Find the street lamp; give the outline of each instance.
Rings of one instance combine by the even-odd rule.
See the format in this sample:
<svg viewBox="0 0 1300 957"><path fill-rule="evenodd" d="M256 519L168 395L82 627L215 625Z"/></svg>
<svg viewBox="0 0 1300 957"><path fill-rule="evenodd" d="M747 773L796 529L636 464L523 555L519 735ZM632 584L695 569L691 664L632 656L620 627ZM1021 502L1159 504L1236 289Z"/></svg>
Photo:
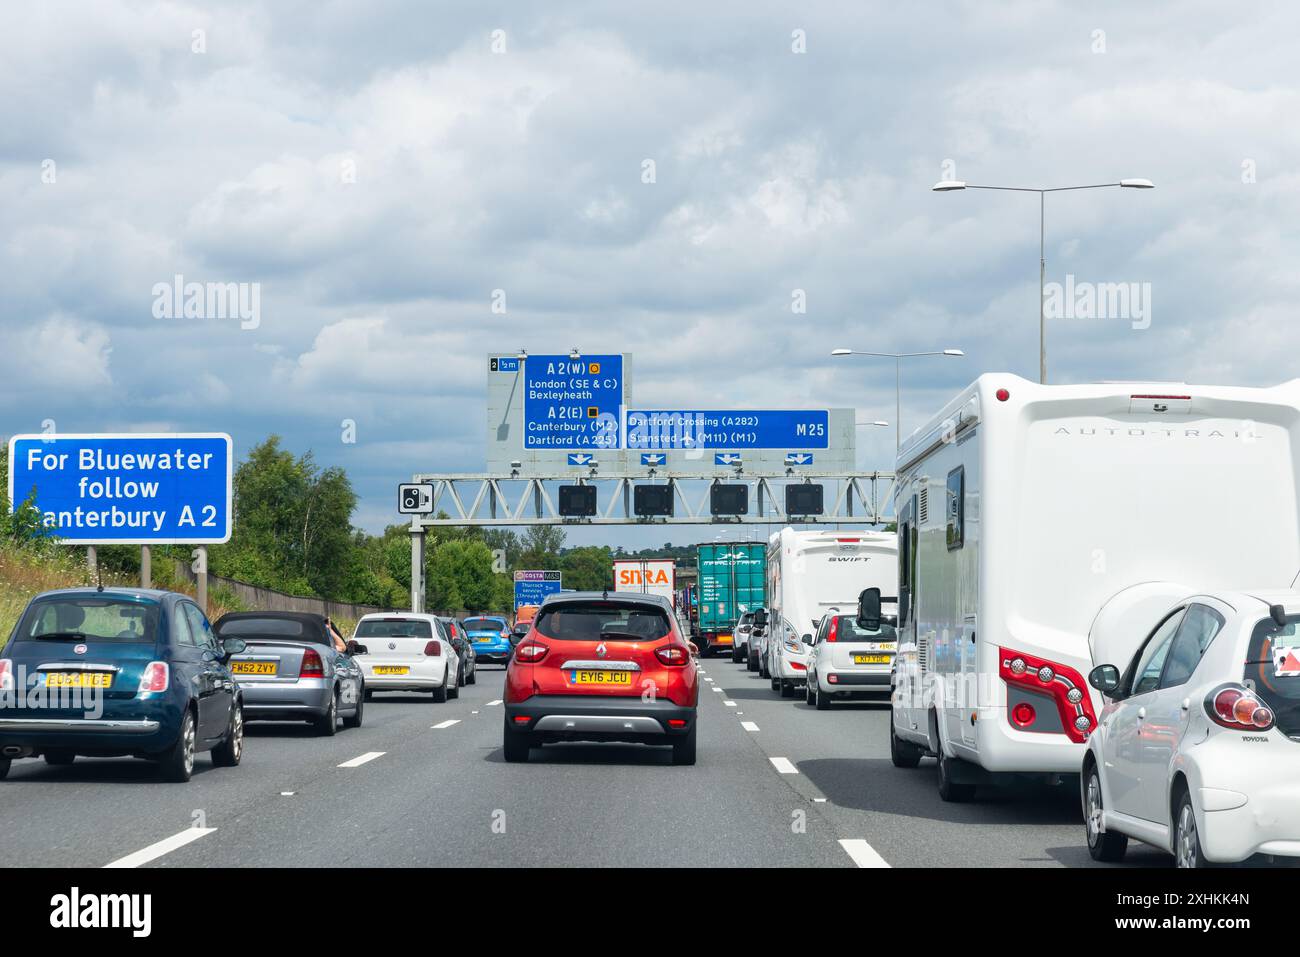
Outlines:
<svg viewBox="0 0 1300 957"><path fill-rule="evenodd" d="M960 349L951 348L938 351L931 351L896 354L892 353L861 351L845 348L837 348L832 351L831 357L864 356L891 358L895 360L896 374L896 450L901 447L901 388L900 359L905 358L933 356L962 357L965 353ZM887 425L888 423L877 421L872 425Z"/></svg>
<svg viewBox="0 0 1300 957"><path fill-rule="evenodd" d="M1007 187L969 184L964 181L946 180L936 183L931 190L937 192L947 192L971 189L1030 192L1039 194L1040 198L1040 383L1047 383L1047 366L1045 340L1045 304L1044 297L1045 275L1045 194L1051 192L1071 191L1117 187L1135 189L1151 189L1155 186L1150 179L1130 178L1111 183L1049 188Z"/></svg>

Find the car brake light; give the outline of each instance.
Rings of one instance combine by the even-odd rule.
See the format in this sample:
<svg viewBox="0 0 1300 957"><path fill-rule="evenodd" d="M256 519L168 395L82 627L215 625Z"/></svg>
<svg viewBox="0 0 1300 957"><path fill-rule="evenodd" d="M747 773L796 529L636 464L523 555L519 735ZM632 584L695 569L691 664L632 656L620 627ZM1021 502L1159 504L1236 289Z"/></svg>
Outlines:
<svg viewBox="0 0 1300 957"><path fill-rule="evenodd" d="M834 674L831 674L826 677L829 684L838 684L838 675Z"/></svg>
<svg viewBox="0 0 1300 957"><path fill-rule="evenodd" d="M833 617L826 639L829 642L834 642L837 640L838 622L838 617Z"/></svg>
<svg viewBox="0 0 1300 957"><path fill-rule="evenodd" d="M323 662L318 652L308 647L304 654L300 670L300 678L324 678Z"/></svg>
<svg viewBox="0 0 1300 957"><path fill-rule="evenodd" d="M0 691L13 691L15 686L12 663L11 659L0 659Z"/></svg>
<svg viewBox="0 0 1300 957"><path fill-rule="evenodd" d="M441 655L441 644L436 640L431 640L426 645L424 649L425 656L436 657Z"/></svg>
<svg viewBox="0 0 1300 957"><path fill-rule="evenodd" d="M679 729L686 727L686 721L683 719L668 719L668 724L670 728Z"/></svg>
<svg viewBox="0 0 1300 957"><path fill-rule="evenodd" d="M529 723L530 719L527 715L518 715L513 718L515 725L525 725Z"/></svg>
<svg viewBox="0 0 1300 957"><path fill-rule="evenodd" d="M1056 704L1064 732L1072 742L1083 743L1096 725L1096 718L1091 698L1086 691L1083 678L1077 671L1065 665L1005 648L999 648L1000 678L1008 684L1051 696ZM1014 707L1009 717L1017 724Z"/></svg>
<svg viewBox="0 0 1300 957"><path fill-rule="evenodd" d="M664 665L675 666L683 666L689 662L690 656L688 649L674 644L656 649L655 655Z"/></svg>
<svg viewBox="0 0 1300 957"><path fill-rule="evenodd" d="M530 641L517 647L515 651L515 659L527 663L535 663L541 661L545 656L549 650L547 646L533 641Z"/></svg>
<svg viewBox="0 0 1300 957"><path fill-rule="evenodd" d="M1218 725L1235 730L1268 731L1274 726L1275 714L1247 689L1234 685L1221 686L1210 694L1205 701L1206 714Z"/></svg>
<svg viewBox="0 0 1300 957"><path fill-rule="evenodd" d="M166 662L154 661L148 664L144 670L138 688L138 693L155 693L167 691L169 686L169 667Z"/></svg>

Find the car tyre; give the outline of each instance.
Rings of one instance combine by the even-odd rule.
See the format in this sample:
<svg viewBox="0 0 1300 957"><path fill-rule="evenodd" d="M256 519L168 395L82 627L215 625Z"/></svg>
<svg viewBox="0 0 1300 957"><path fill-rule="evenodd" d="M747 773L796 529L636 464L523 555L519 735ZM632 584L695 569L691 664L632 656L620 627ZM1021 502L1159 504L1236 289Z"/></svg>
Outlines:
<svg viewBox="0 0 1300 957"><path fill-rule="evenodd" d="M477 680L477 664L471 669L470 674L466 682L467 685L475 685Z"/></svg>
<svg viewBox="0 0 1300 957"><path fill-rule="evenodd" d="M0 781L2 781L8 776L12 761L8 758L0 758Z"/></svg>
<svg viewBox="0 0 1300 957"><path fill-rule="evenodd" d="M731 652L731 662L737 664L741 662L742 658L740 649L733 645Z"/></svg>
<svg viewBox="0 0 1300 957"><path fill-rule="evenodd" d="M449 698L454 699L458 699L460 695L460 691L463 683L463 665L458 665L458 669L455 682L453 687L448 694Z"/></svg>
<svg viewBox="0 0 1300 957"><path fill-rule="evenodd" d="M910 742L904 741L898 738L895 731L893 710L891 706L890 721L890 745L891 761L896 768L913 769L918 767L925 750Z"/></svg>
<svg viewBox="0 0 1300 957"><path fill-rule="evenodd" d="M242 704L237 702L232 709L227 734L220 744L212 750L212 760L214 765L220 767L233 767L238 766L241 760L244 743L244 723L242 709Z"/></svg>
<svg viewBox="0 0 1300 957"><path fill-rule="evenodd" d="M366 689L364 693L364 700L367 702L373 701L374 693L372 690Z"/></svg>
<svg viewBox="0 0 1300 957"><path fill-rule="evenodd" d="M62 767L71 766L75 760L75 754L67 752L59 752L46 752L44 755L45 762L51 766Z"/></svg>
<svg viewBox="0 0 1300 957"><path fill-rule="evenodd" d="M1126 835L1113 831L1101 831L1102 814L1104 809L1099 771L1094 764L1089 769L1084 790L1083 807L1086 837L1090 855L1094 860L1102 862L1117 862L1123 859L1127 849L1128 839Z"/></svg>
<svg viewBox="0 0 1300 957"><path fill-rule="evenodd" d="M748 655L746 662L746 670L749 672L755 672L759 669L757 656L753 655Z"/></svg>
<svg viewBox="0 0 1300 957"><path fill-rule="evenodd" d="M938 791L942 800L951 803L964 803L973 799L976 788L974 784L957 782L952 778L956 759L945 756L941 751L938 756Z"/></svg>
<svg viewBox="0 0 1300 957"><path fill-rule="evenodd" d="M512 727L507 715L503 730L503 752L506 763L524 763L528 761L530 752L533 742L533 736L530 732L519 731Z"/></svg>
<svg viewBox="0 0 1300 957"><path fill-rule="evenodd" d="M182 722L176 741L171 748L159 755L159 773L164 780L175 783L185 783L190 780L193 772L196 748L196 731L193 711L187 708L183 713Z"/></svg>
<svg viewBox="0 0 1300 957"><path fill-rule="evenodd" d="M335 687L326 713L312 722L317 734L321 736L335 736L338 730L339 702L339 692Z"/></svg>
<svg viewBox="0 0 1300 957"><path fill-rule="evenodd" d="M808 683L810 685L816 684L813 694L816 709L823 711L830 710L831 704L831 699L829 695L821 691L819 684L810 676Z"/></svg>
<svg viewBox="0 0 1300 957"><path fill-rule="evenodd" d="M794 695L794 686L792 682L782 679L779 685L779 693L782 698L792 698Z"/></svg>
<svg viewBox="0 0 1300 957"><path fill-rule="evenodd" d="M810 706L814 706L815 704L812 688L813 686L813 680L808 680L805 685L805 703Z"/></svg>
<svg viewBox="0 0 1300 957"><path fill-rule="evenodd" d="M1205 859L1200 840L1190 792L1184 792L1179 803L1175 819L1174 845L1175 857L1176 868L1208 868L1213 865Z"/></svg>
<svg viewBox="0 0 1300 957"><path fill-rule="evenodd" d="M434 689L432 696L433 703L445 703L448 699L448 684L450 677L449 670L445 670L443 684L438 688Z"/></svg>
<svg viewBox="0 0 1300 957"><path fill-rule="evenodd" d="M352 716L343 718L343 724L345 728L352 729L360 728L362 726L364 717L364 705L370 696L370 692L364 692L358 699L355 712Z"/></svg>
<svg viewBox="0 0 1300 957"><path fill-rule="evenodd" d="M693 722L691 726L687 732L673 740L672 764L680 766L692 766L696 764L697 725Z"/></svg>

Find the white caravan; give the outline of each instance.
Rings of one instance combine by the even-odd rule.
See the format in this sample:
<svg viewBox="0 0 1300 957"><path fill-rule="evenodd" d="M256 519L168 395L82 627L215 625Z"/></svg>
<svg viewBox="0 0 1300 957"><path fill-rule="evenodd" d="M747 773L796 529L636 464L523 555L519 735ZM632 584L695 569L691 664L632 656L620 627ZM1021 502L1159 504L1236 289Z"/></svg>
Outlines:
<svg viewBox="0 0 1300 957"><path fill-rule="evenodd" d="M788 526L770 537L767 553L767 597L769 616L763 672L770 678L772 689L789 698L806 680L811 641L821 619L833 610L849 614L857 609L859 592L873 586L880 587L883 595L893 597L897 580L896 536L888 532L816 530L796 531Z"/></svg>
<svg viewBox="0 0 1300 957"><path fill-rule="evenodd" d="M925 752L939 755L939 789L945 800L966 800L996 772L1079 773L1088 736L1095 728L1102 701L1084 680L1095 662L1128 661L1146 632L1123 638L1130 647L1090 648L1094 620L1129 614L1143 620L1145 606L1177 589L1277 589L1289 587L1300 569L1297 472L1300 449L1300 379L1270 389L1133 383L1042 386L1008 374L985 374L954 399L899 450L895 498L900 556L898 651L891 717L891 750L895 765L913 767Z"/></svg>

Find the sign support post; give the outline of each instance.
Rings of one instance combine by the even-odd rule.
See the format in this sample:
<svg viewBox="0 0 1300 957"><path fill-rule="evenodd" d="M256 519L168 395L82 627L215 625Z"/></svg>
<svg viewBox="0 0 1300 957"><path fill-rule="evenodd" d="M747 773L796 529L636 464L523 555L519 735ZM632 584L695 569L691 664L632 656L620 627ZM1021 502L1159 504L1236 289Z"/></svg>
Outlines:
<svg viewBox="0 0 1300 957"><path fill-rule="evenodd" d="M425 531L421 528L412 528L410 532L411 538L411 609L413 613L423 613L425 601L425 584L424 580L425 558Z"/></svg>
<svg viewBox="0 0 1300 957"><path fill-rule="evenodd" d="M96 546L91 545L87 547L87 552L86 556L88 573L92 582L98 582L98 574L97 551Z"/></svg>
<svg viewBox="0 0 1300 957"><path fill-rule="evenodd" d="M152 588L151 547L147 545L141 545L141 586L144 590Z"/></svg>
<svg viewBox="0 0 1300 957"><path fill-rule="evenodd" d="M196 598L199 606L206 616L208 609L207 601L208 587L208 554L206 545L199 545L194 551L192 555L195 561L196 585Z"/></svg>

